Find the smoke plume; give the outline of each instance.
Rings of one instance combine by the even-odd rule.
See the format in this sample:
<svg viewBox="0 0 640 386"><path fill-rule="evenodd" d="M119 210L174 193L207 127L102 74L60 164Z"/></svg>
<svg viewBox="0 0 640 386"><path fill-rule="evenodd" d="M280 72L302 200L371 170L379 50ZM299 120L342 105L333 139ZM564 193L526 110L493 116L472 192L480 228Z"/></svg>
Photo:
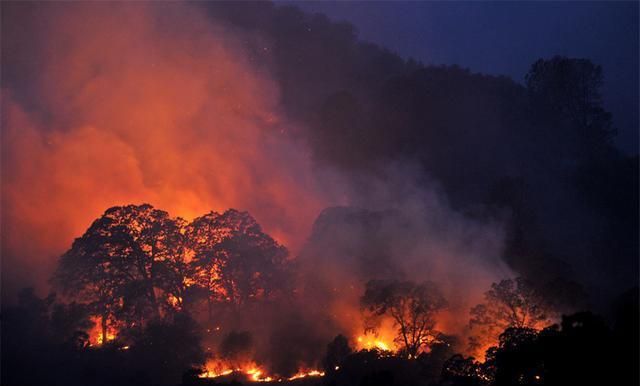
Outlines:
<svg viewBox="0 0 640 386"><path fill-rule="evenodd" d="M146 202L186 218L232 207L249 210L273 237L294 248L302 243L315 216L332 199L314 184L307 150L293 142L286 133L294 127L280 111L278 89L273 81L251 65L253 59L243 47L243 40L259 38L235 34L208 20L196 8L182 4L102 4L17 4L7 9L3 16L3 74L2 111L2 225L3 285L10 295L17 286L36 285L42 290L59 256L108 206Z"/></svg>

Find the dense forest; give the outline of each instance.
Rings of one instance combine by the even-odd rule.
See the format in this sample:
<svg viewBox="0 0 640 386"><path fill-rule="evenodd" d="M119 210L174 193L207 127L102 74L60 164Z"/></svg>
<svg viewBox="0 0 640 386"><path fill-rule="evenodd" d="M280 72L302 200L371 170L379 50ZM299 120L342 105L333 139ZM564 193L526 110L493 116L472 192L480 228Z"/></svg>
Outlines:
<svg viewBox="0 0 640 386"><path fill-rule="evenodd" d="M561 384L590 382L630 384L637 380L638 304L637 288L628 291L615 300L609 320L586 310L563 315L587 296L578 284L556 281L543 287L523 277L495 282L484 292L483 301L469 310L467 341L439 330L440 313L449 303L435 283L391 279L369 280L359 298L359 311L365 318L364 330L376 333L386 319L392 326L390 340L376 334L364 338L377 340L361 346L362 335L356 339L339 334L330 340L320 332L328 323L326 309L322 304L332 297L319 292L316 280L301 267L300 259L288 259L288 251L265 233L248 213L230 210L222 214L212 212L188 222L147 205L109 208L65 253L51 282L59 292L40 299L30 288L21 291L17 305L3 308L3 384L182 384L205 385L232 382L287 382L336 385L470 385ZM347 211L361 226L368 227L379 215ZM322 240L323 226L317 223L315 239ZM466 353L475 353L483 357L481 361ZM363 259L372 251L363 249Z"/></svg>

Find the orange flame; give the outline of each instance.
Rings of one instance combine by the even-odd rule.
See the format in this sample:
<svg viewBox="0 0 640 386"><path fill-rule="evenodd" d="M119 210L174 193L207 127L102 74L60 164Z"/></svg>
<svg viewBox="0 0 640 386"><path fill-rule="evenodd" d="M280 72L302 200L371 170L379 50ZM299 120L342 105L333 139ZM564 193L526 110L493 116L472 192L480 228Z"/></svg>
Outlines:
<svg viewBox="0 0 640 386"><path fill-rule="evenodd" d="M101 325L101 317L92 317L90 318L94 325L88 332L89 338L89 346L99 346L103 344L103 339ZM107 342L114 340L117 336L117 332L112 328L107 328L107 332L106 337Z"/></svg>
<svg viewBox="0 0 640 386"><path fill-rule="evenodd" d="M293 376L288 378L289 381L296 380L294 379L299 379L309 377L321 377L325 375L325 373L317 370L304 370L306 371L301 371L296 374Z"/></svg>
<svg viewBox="0 0 640 386"><path fill-rule="evenodd" d="M160 9L145 5L84 3L60 8L52 4L35 7L22 27L35 42L24 46L20 54L45 58L37 64L38 77L33 78L32 88L41 109L51 113L44 123L7 90L2 89L2 151L3 155L2 222L12 225L2 234L2 254L15 286L31 281L45 288L58 256L107 208L116 205L146 202L188 219L212 210L239 208L251 212L269 234L292 249L301 245L316 214L331 202L316 186L308 153L284 133L295 129L280 111L277 84L253 63L253 54L244 50L241 38L210 21L193 7L180 3L166 4L172 17L164 18ZM66 47L63 55L49 55L60 47ZM305 197L304 205L290 205L299 197ZM176 32L169 38L166 29Z"/></svg>
<svg viewBox="0 0 640 386"><path fill-rule="evenodd" d="M298 371L296 374L288 378L278 377L274 375L269 375L265 369L261 366L252 361L235 366L222 360L209 360L205 366L205 371L198 376L201 378L215 378L237 374L245 376L249 382L281 382L286 380L290 381L308 377L323 377L325 373L315 369L306 369Z"/></svg>

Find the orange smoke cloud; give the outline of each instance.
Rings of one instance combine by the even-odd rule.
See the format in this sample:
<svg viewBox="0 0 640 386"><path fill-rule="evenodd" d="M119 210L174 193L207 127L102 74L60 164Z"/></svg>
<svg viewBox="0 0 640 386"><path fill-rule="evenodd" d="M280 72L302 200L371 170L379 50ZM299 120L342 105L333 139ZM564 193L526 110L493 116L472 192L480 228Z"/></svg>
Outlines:
<svg viewBox="0 0 640 386"><path fill-rule="evenodd" d="M302 242L319 210L331 202L314 185L309 157L304 148L291 142L286 133L292 128L279 111L277 86L251 62L254 58L242 49L242 39L256 37L236 35L214 24L187 4L165 3L152 6L142 4L70 3L32 6L27 17L9 21L8 31L22 23L33 41L24 41L18 50L29 51L31 76L29 93L36 106L26 106L11 88L2 90L2 234L3 276L22 285L45 283L58 257L108 206L146 202L177 215L189 218L211 211L232 207L250 211L272 236L294 249ZM2 56L13 54L7 48Z"/></svg>

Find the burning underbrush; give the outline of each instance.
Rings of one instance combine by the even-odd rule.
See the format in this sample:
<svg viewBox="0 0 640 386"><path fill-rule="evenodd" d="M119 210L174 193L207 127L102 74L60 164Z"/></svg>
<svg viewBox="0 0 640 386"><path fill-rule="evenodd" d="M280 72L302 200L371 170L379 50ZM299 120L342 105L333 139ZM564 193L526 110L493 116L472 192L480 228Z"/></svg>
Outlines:
<svg viewBox="0 0 640 386"><path fill-rule="evenodd" d="M402 211L376 212L346 208L331 208L320 215L304 248L294 259L284 247L266 233L249 213L232 210L221 213L210 212L189 222L146 204L110 208L92 224L62 257L53 282L66 297L84 307L92 327L86 329L86 340L81 345L94 351L114 349L124 357L144 358L148 367L167 366L166 353L176 357L175 369L192 368L192 378L216 382L294 382L331 377L363 377L371 365L411 373L429 371L434 380L446 358L456 352L473 353L495 343L499 334L505 327L539 328L551 321L547 308L528 282L507 280L493 285L484 302L471 310L470 304L481 300L474 291L479 279L471 279L459 265L469 261L454 241L442 242L424 238L424 230L435 229ZM453 276L460 280L454 291L451 286ZM445 264L437 254L446 255L450 260ZM465 340L472 334L474 347ZM470 308L473 323L468 326ZM420 261L430 269L416 264Z"/></svg>
<svg viewBox="0 0 640 386"><path fill-rule="evenodd" d="M448 252L452 260L443 265L431 264L428 270L412 264L417 252L412 249L431 241L419 238L424 225L400 214L337 209L322 213L305 248L293 259L286 248L270 237L248 213L232 210L204 215L189 222L147 205L132 205L108 209L64 254L53 282L64 297L62 301L53 294L42 300L29 291L21 296L21 308L6 319L10 329L17 325L38 326L26 335L8 341L12 348L34 339L51 343L52 347L82 358L79 379L91 385L93 377L110 380L111 384L207 385L259 383L350 386L355 384L416 385L439 385L444 378L480 385L489 384L499 377L502 355L510 355L511 350L547 344L548 336L561 341L579 326L599 323L582 314L559 329L548 326L557 319L559 295L551 296L542 287L523 278L498 280L479 293L465 293L476 286L463 280L465 270L458 267L458 287L452 291L451 261L465 262L442 245L437 252ZM535 363L518 377L540 384L546 375ZM50 362L46 368L59 368Z"/></svg>
<svg viewBox="0 0 640 386"><path fill-rule="evenodd" d="M249 332L232 332L226 334L215 350L211 347L206 347L210 357L206 362L198 376L202 378L215 378L219 380L242 380L248 382L275 382L292 381L300 379L323 377L326 371L338 371L340 367L339 358L333 362L327 360L327 352L318 352L318 359L309 356L305 362L303 356L294 357L294 363L283 366L281 361L273 360L274 353L268 353L272 358L261 356L254 344L260 345L259 339L254 339ZM397 354L397 346L395 342L395 330L391 329L384 332L380 331L363 333L352 338L342 347L342 354L346 354L356 351L369 351L378 353L380 357ZM213 336L221 333L222 329L218 327L217 329L209 329L208 336ZM328 340L318 345L319 349L327 346ZM279 364L280 368L273 368ZM286 347L281 350L286 351ZM329 353L332 348L328 348Z"/></svg>
<svg viewBox="0 0 640 386"><path fill-rule="evenodd" d="M263 367L251 361L241 362L237 362L214 359L207 361L203 373L199 374L199 378L217 378L221 380L241 380L251 382L275 382L292 381L309 377L321 377L325 375L323 371L312 369L302 369L290 376L280 376L276 374L269 374Z"/></svg>

